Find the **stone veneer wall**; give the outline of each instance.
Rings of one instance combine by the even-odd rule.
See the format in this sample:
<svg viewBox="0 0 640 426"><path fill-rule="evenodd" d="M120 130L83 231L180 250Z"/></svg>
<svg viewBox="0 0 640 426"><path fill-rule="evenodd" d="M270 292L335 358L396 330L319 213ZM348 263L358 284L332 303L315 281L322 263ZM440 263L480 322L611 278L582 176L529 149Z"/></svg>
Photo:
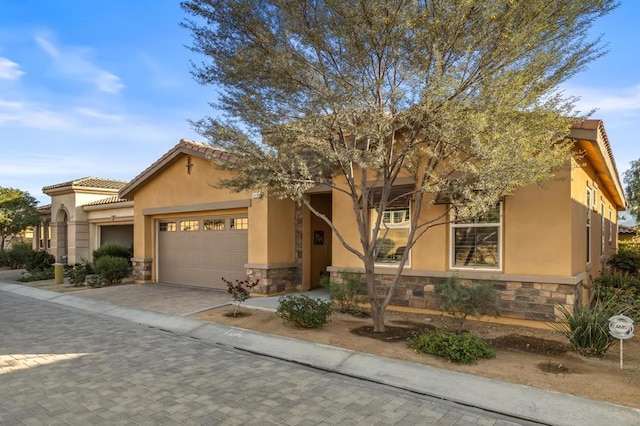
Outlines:
<svg viewBox="0 0 640 426"><path fill-rule="evenodd" d="M556 305L564 305L571 307L575 305L577 296L581 293L582 284L559 284L513 281L494 281L501 300L501 316L511 318L544 321L556 321L559 317ZM391 305L417 308L438 310L439 308L436 300L435 285L447 279L441 277L401 276L400 281L397 285L391 300ZM389 285L393 276L380 274L376 276L382 294ZM339 283L340 277L340 271L331 271L331 277ZM464 279L460 278L461 283L470 285L481 280Z"/></svg>
<svg viewBox="0 0 640 426"><path fill-rule="evenodd" d="M258 285L251 291L254 293L267 295L276 293L291 292L298 290L294 284L297 283L296 278L299 274L299 269L296 265L278 266L267 266L263 267L256 266L245 269L250 280L260 280Z"/></svg>
<svg viewBox="0 0 640 426"><path fill-rule="evenodd" d="M152 277L152 259L148 258L144 259L137 259L133 258L131 259L133 270L133 277L136 282L144 281L145 282L151 281Z"/></svg>

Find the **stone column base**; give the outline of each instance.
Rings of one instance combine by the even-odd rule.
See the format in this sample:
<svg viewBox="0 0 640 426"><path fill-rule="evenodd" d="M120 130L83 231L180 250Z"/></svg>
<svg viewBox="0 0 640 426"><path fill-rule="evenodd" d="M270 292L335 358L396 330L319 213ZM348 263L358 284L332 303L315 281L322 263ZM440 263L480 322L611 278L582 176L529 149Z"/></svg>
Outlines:
<svg viewBox="0 0 640 426"><path fill-rule="evenodd" d="M299 276L298 265L294 264L274 265L252 264L245 265L247 275L250 281L260 280L258 285L253 288L252 292L257 294L268 295L272 294L299 291L302 286L297 281L297 277Z"/></svg>
<svg viewBox="0 0 640 426"><path fill-rule="evenodd" d="M133 276L134 280L138 283L151 282L152 278L152 258L146 258L140 259L132 258L131 260L133 268Z"/></svg>

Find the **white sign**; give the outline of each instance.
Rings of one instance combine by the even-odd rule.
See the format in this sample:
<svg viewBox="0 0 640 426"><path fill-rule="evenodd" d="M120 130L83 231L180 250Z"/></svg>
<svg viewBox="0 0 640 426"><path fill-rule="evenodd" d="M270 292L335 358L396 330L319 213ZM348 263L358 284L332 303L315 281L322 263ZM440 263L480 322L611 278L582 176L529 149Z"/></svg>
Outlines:
<svg viewBox="0 0 640 426"><path fill-rule="evenodd" d="M634 321L630 318L626 316L622 315L616 315L609 318L609 333L614 337L618 339L628 339L634 336L634 324L633 326Z"/></svg>

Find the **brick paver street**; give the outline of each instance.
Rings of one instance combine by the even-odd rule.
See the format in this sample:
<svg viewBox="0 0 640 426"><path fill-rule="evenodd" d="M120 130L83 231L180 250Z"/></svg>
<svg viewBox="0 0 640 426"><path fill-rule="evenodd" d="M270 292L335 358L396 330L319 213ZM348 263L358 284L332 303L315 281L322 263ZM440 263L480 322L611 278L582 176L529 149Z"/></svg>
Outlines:
<svg viewBox="0 0 640 426"><path fill-rule="evenodd" d="M399 390L301 366L203 343L197 340L134 324L18 296L0 292L0 425L80 425L103 424L123 425L182 424L326 425L330 424L395 425L511 425L508 419Z"/></svg>

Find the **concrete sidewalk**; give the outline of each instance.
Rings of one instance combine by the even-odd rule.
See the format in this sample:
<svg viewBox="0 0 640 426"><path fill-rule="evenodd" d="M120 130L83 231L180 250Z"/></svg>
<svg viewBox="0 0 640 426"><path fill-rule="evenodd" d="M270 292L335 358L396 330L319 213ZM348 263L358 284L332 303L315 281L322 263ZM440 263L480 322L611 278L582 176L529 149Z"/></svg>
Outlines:
<svg viewBox="0 0 640 426"><path fill-rule="evenodd" d="M192 318L119 305L109 302L82 296L78 293L64 294L11 283L0 282L0 291L7 292L132 322L196 338L209 343L222 345L310 366L316 368L379 383L534 422L553 425L640 425L640 410L509 383L487 378L357 352L350 350L200 321ZM255 308L272 309L278 298L250 298ZM186 287L182 290L178 286L174 291L188 291Z"/></svg>

